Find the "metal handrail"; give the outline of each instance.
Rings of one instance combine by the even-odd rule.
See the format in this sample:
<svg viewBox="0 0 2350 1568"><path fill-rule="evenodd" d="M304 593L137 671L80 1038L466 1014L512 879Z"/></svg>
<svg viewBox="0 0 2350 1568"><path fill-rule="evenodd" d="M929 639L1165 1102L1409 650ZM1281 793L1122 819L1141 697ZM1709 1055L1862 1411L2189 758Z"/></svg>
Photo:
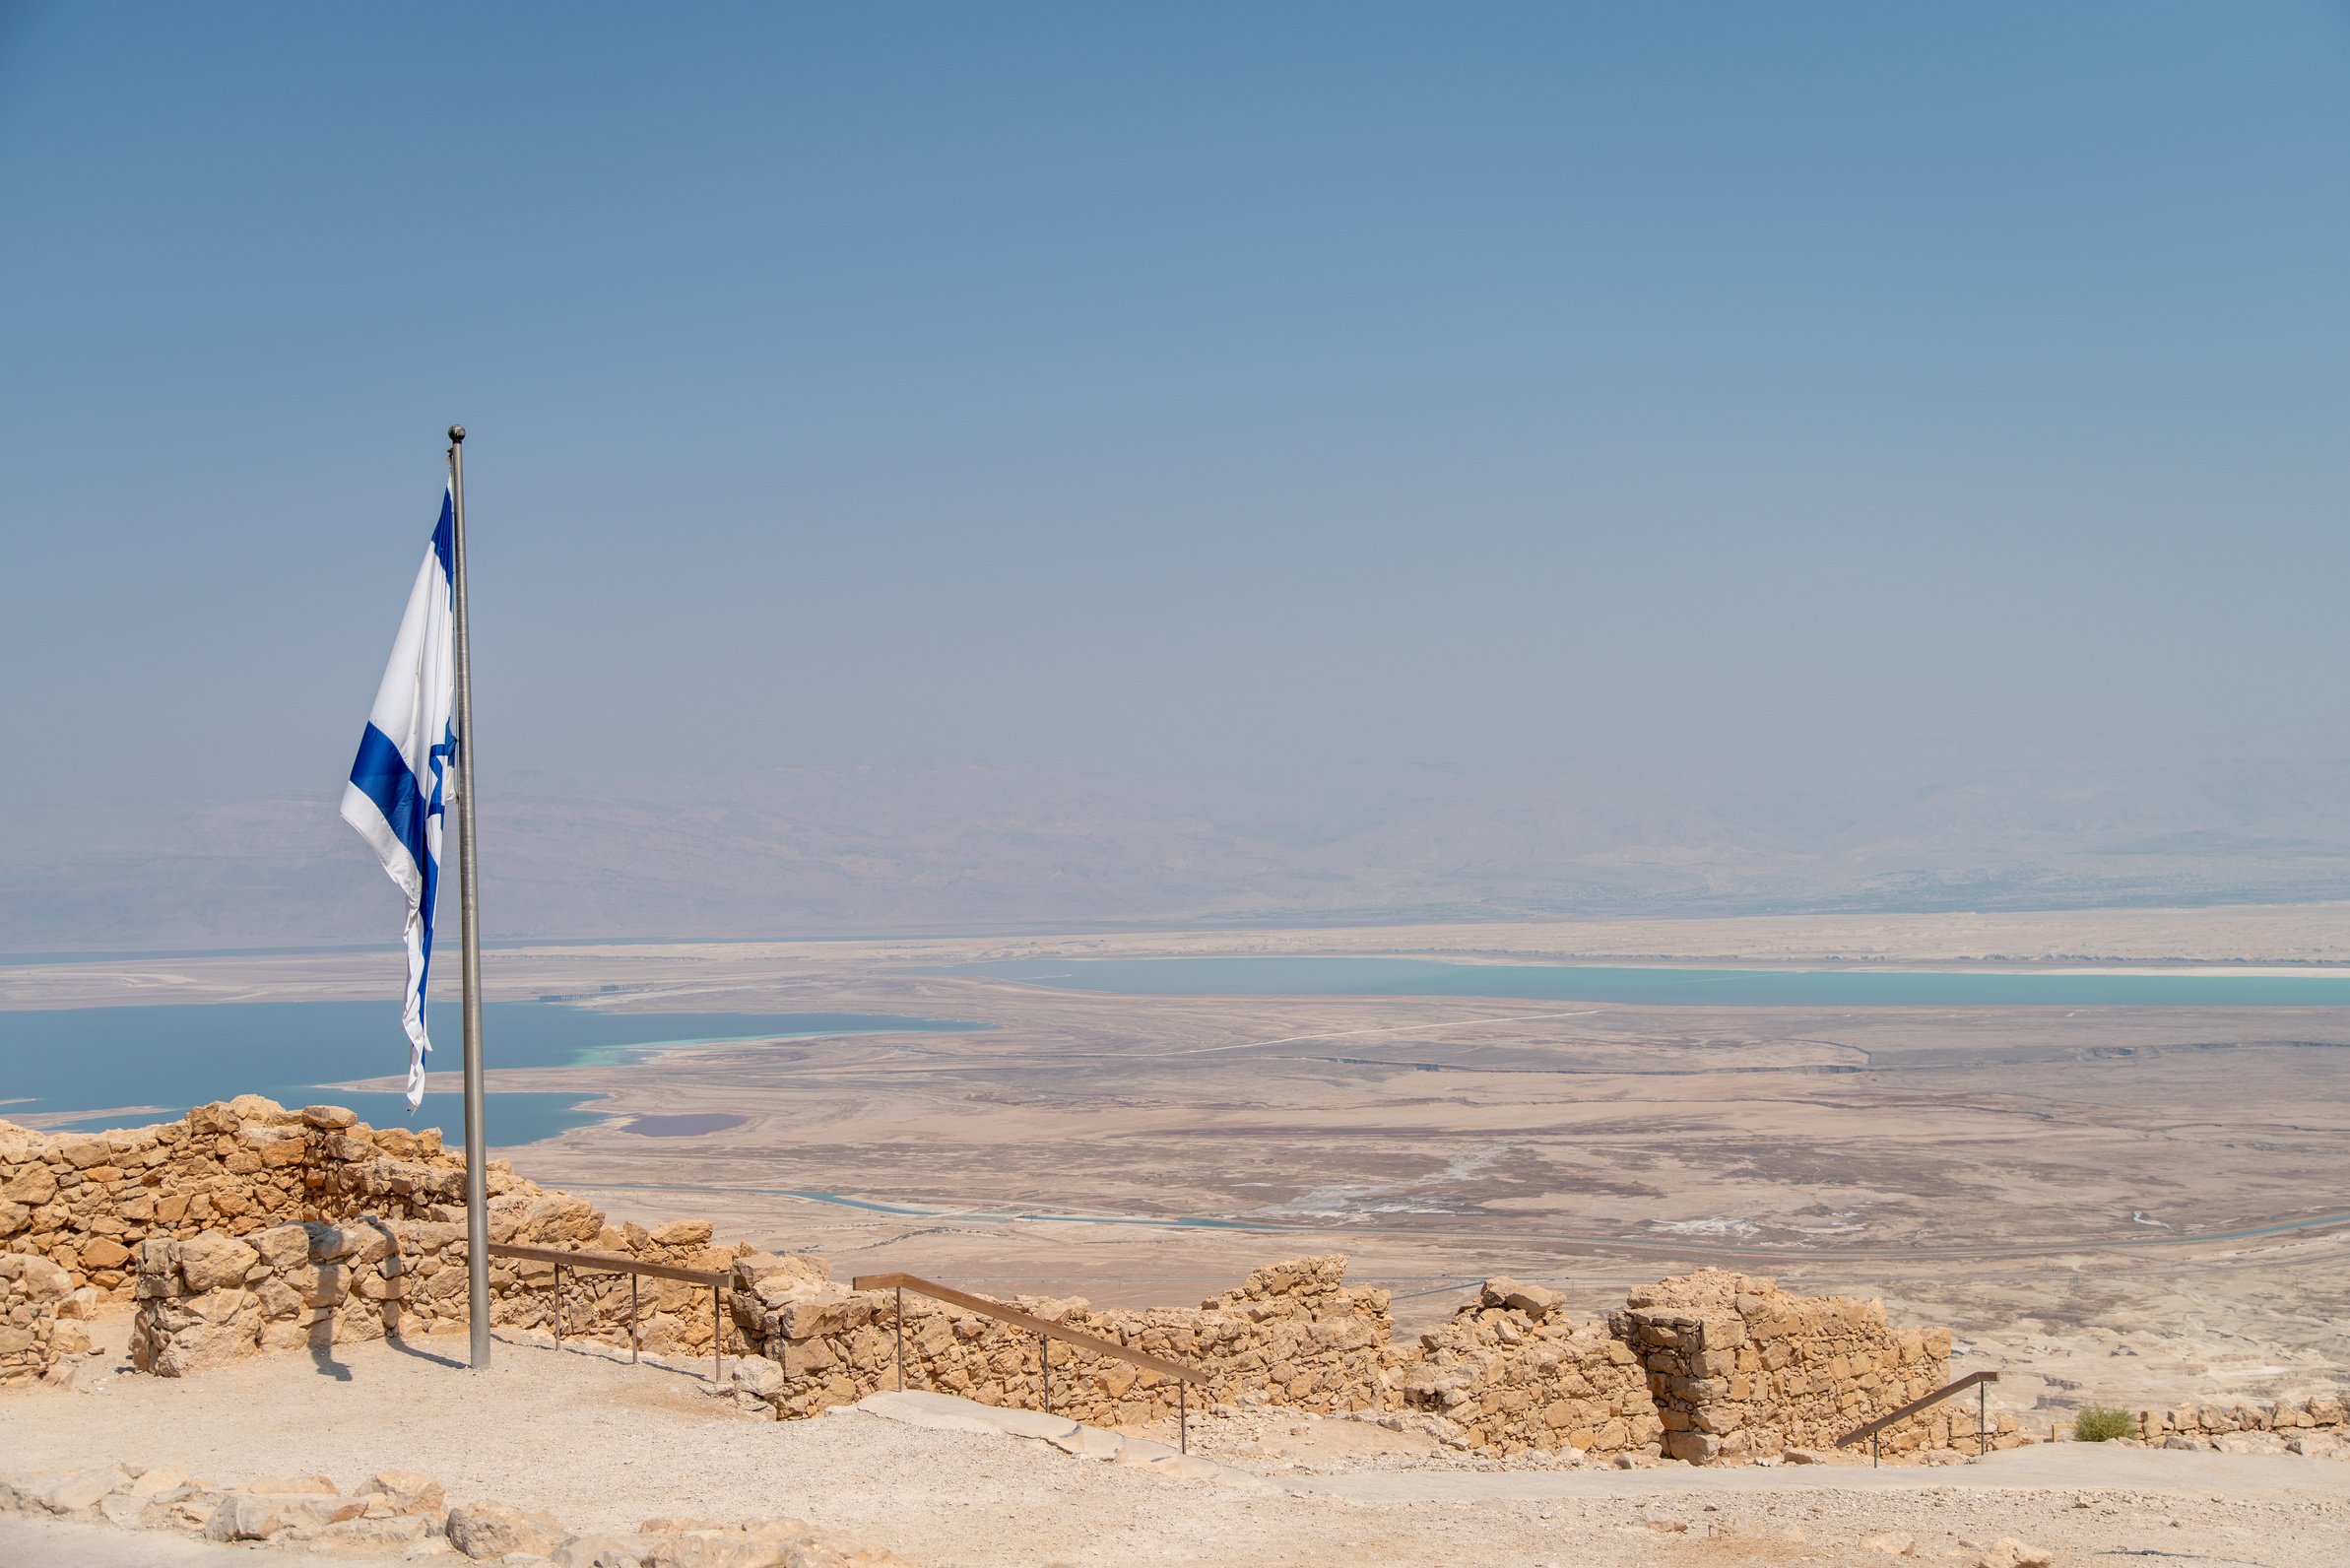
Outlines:
<svg viewBox="0 0 2350 1568"><path fill-rule="evenodd" d="M1972 1388L1979 1390L1979 1457L1988 1451L1988 1421L1987 1385L1999 1381L1998 1371L1980 1371L1955 1381L1835 1439L1836 1447L1848 1447L1865 1438L1871 1440L1872 1466L1878 1459L1878 1434L1894 1424L1943 1400Z"/></svg>
<svg viewBox="0 0 2350 1568"><path fill-rule="evenodd" d="M638 1277L647 1275L711 1288L713 1308L713 1383L722 1383L722 1292L731 1282L731 1274L643 1261L625 1255L586 1251L575 1251L511 1243L490 1243L490 1256L554 1265L554 1332L558 1348L562 1339L561 1287L563 1269L628 1274L630 1286L629 1333L632 1364L639 1360L639 1306Z"/></svg>
<svg viewBox="0 0 2350 1568"><path fill-rule="evenodd" d="M1188 1453L1188 1385L1195 1383L1207 1387L1210 1379L1199 1369L1045 1319L1010 1306L908 1274L890 1273L852 1277L854 1289L893 1289L898 1293L895 1317L897 1388L905 1389L903 1342L903 1294L908 1289L1038 1335L1039 1339L1043 1405L1047 1414L1051 1409L1049 1343L1053 1339L1177 1380L1180 1452Z"/></svg>

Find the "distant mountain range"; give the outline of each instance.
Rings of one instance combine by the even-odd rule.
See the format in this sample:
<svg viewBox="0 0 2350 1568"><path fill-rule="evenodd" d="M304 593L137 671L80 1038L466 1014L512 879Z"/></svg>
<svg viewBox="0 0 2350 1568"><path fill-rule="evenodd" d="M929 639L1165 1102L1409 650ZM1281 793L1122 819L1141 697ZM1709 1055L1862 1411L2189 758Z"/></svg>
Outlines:
<svg viewBox="0 0 2350 1568"><path fill-rule="evenodd" d="M768 936L1068 928L1095 924L1469 918L1534 914L2047 907L2350 899L2350 740L2330 732L2147 746L2082 742L1998 751L1918 748L1844 756L1596 756L1476 768L1360 766L1180 778L956 761L789 769L712 780L593 789L540 776L490 776L483 789L485 928L491 937ZM219 805L67 805L0 811L0 951L56 951L383 942L395 896L324 793Z"/></svg>

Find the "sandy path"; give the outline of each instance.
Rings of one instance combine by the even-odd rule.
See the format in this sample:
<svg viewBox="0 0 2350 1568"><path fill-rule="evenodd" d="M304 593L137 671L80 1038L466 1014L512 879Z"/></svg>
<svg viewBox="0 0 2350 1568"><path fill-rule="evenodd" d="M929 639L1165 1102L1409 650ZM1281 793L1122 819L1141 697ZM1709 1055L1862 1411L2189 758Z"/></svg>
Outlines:
<svg viewBox="0 0 2350 1568"><path fill-rule="evenodd" d="M76 1389L13 1393L0 1405L0 1471L73 1470L111 1461L179 1465L217 1483L269 1474L324 1472L346 1487L393 1465L437 1476L455 1501L487 1496L553 1512L575 1529L624 1529L657 1514L802 1518L929 1565L1337 1562L1638 1564L1893 1560L1860 1544L1890 1531L1916 1537L1916 1559L1967 1563L1999 1536L2019 1536L2083 1561L2100 1552L2154 1552L2169 1565L2220 1562L2281 1568L2336 1568L2350 1557L2350 1465L2315 1460L2073 1448L2025 1451L1956 1468L1515 1472L1410 1470L1315 1474L1279 1466L1276 1477L1311 1494L1263 1497L1072 1458L1035 1442L908 1427L854 1411L792 1424L743 1418L706 1395L698 1375L504 1339L489 1373L461 1369L462 1338L409 1347L340 1346L330 1358L273 1354L177 1382L115 1372L94 1360ZM107 1342L120 1343L120 1318L105 1323Z"/></svg>
<svg viewBox="0 0 2350 1568"><path fill-rule="evenodd" d="M350 1558L273 1549L268 1557L255 1559L254 1548L213 1544L198 1539L151 1532L129 1532L99 1525L0 1515L0 1563L12 1568L306 1568L310 1565L349 1564Z"/></svg>

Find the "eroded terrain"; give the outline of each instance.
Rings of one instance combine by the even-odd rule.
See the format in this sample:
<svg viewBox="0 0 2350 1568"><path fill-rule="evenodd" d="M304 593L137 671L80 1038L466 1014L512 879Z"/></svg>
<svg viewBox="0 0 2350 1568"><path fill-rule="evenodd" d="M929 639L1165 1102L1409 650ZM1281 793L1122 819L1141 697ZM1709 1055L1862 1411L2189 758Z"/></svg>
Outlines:
<svg viewBox="0 0 2350 1568"><path fill-rule="evenodd" d="M1969 1344L1961 1365L2002 1366L2001 1405L2047 1423L2085 1399L2147 1407L2188 1400L2284 1398L2350 1379L2350 1016L2341 1009L1602 1007L1453 998L1122 997L1041 989L956 971L973 958L1173 951L1421 951L1484 957L2324 962L2350 951L2350 914L2321 911L2138 911L2105 915L1693 922L952 941L639 946L492 951L486 965L495 997L567 997L602 1008L873 1012L987 1022L985 1033L851 1037L697 1048L639 1063L496 1074L504 1086L597 1092L610 1121L506 1152L532 1177L583 1192L619 1215L713 1214L727 1230L827 1255L837 1274L907 1270L989 1291L1039 1290L1131 1305L1201 1297L1275 1256L1343 1249L1358 1279L1394 1286L1405 1325L1433 1323L1484 1274L1540 1278L1598 1306L1629 1283L1706 1262L1773 1274L1805 1290L1882 1295L1904 1315L1951 1323ZM0 970L8 1004L364 996L384 990L380 957L323 954Z"/></svg>

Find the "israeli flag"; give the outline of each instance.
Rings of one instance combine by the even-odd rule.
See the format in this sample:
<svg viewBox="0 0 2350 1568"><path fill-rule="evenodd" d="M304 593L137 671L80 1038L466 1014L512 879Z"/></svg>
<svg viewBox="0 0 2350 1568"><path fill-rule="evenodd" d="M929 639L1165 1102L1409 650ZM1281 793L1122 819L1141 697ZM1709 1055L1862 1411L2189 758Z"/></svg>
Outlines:
<svg viewBox="0 0 2350 1568"><path fill-rule="evenodd" d="M424 1014L445 807L456 793L453 767L459 743L454 729L455 653L453 589L454 496L445 493L438 521L415 584L344 795L341 816L363 836L408 902L404 934L409 967L402 1021L411 1046L406 1098L412 1112L423 1099L425 1059L430 1049Z"/></svg>

